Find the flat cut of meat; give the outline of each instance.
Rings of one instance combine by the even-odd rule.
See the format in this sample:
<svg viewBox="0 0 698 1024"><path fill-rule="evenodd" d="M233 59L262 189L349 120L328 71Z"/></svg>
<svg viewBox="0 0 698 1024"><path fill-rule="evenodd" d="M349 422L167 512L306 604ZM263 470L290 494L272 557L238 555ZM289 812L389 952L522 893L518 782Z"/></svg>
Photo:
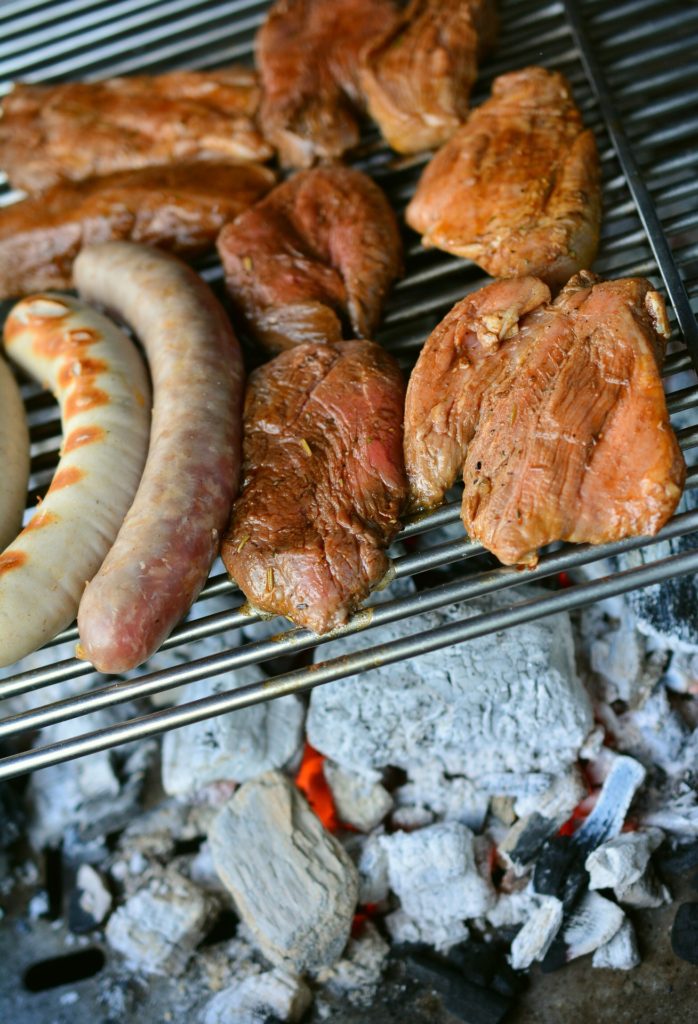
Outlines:
<svg viewBox="0 0 698 1024"><path fill-rule="evenodd" d="M343 339L343 318L358 337L370 337L378 324L383 303L392 281L401 273L402 247L396 218L384 193L370 178L358 171L338 165L302 171L273 190L266 198L223 229L217 242L229 293L252 333L270 350L284 349L303 342L335 342Z"/></svg>
<svg viewBox="0 0 698 1024"><path fill-rule="evenodd" d="M447 141L460 126L468 114L470 93L477 75L478 62L495 43L498 26L494 0L412 0L397 25L367 47L363 55L360 80L370 115L377 122L386 141L400 153L411 153L438 147Z"/></svg>
<svg viewBox="0 0 698 1024"><path fill-rule="evenodd" d="M268 613L285 615L300 625L322 634L347 621L350 614L385 575L389 564L385 549L399 528L398 518L407 495L402 446L404 387L399 366L381 347L367 341L345 341L334 346L305 344L283 353L254 372L249 379L244 412L243 484L221 552L226 568L254 606Z"/></svg>
<svg viewBox="0 0 698 1024"><path fill-rule="evenodd" d="M585 271L572 279L552 304L546 284L534 278L495 282L460 301L429 337L410 379L406 401L405 452L413 507L433 507L461 473L464 483L462 518L469 536L489 549L505 564L535 564L539 547L560 540L594 544L658 532L675 510L686 478L684 460L669 421L660 373L669 330L663 298L641 277L606 282Z"/></svg>
<svg viewBox="0 0 698 1024"><path fill-rule="evenodd" d="M337 159L359 142L357 109L362 103L358 80L360 54L370 40L391 28L397 19L397 8L393 0L276 0L256 38L256 60L263 88L260 121L266 137L278 150L283 166L308 167L317 161Z"/></svg>
<svg viewBox="0 0 698 1024"><path fill-rule="evenodd" d="M494 277L538 276L554 288L560 287L577 271L589 268L595 257L599 238L601 207L599 160L593 132L585 129L568 84L563 75L534 66L496 78L490 99L478 108L428 164L405 214L408 224L422 234L422 243L472 260Z"/></svg>
<svg viewBox="0 0 698 1024"><path fill-rule="evenodd" d="M62 182L39 196L31 197L0 210L0 298L57 287L71 287L73 261L83 246L113 240L126 240L153 245L192 258L213 247L221 227L261 197L274 185L275 177L271 170L252 163L235 164L211 162L147 168L116 173L78 183Z"/></svg>
<svg viewBox="0 0 698 1024"><path fill-rule="evenodd" d="M145 166L204 160L268 160L274 153L256 125L255 117L260 97L256 73L246 68L231 67L209 72L179 71L156 76L134 76L84 83L33 85L18 83L3 100L0 121L0 168L6 172L12 186L31 193L44 190L62 180L79 180Z"/></svg>

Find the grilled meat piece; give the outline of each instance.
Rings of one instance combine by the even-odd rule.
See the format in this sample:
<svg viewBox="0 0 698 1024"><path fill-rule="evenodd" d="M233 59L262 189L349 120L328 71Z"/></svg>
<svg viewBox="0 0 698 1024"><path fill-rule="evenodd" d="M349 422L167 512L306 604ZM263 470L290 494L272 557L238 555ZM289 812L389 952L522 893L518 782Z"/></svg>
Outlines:
<svg viewBox="0 0 698 1024"><path fill-rule="evenodd" d="M152 244L191 258L213 246L220 228L267 192L276 181L273 172L256 164L194 163L121 172L78 183L62 182L41 196L29 198L0 210L0 298L44 289L71 286L73 261L83 246L110 240L127 240Z"/></svg>
<svg viewBox="0 0 698 1024"><path fill-rule="evenodd" d="M309 167L318 159L337 159L358 143L357 106L361 104L358 76L359 56L366 44L378 34L390 29L397 19L396 5L391 0L277 0L257 36L256 57L263 88L260 119L266 137L278 150L283 166Z"/></svg>
<svg viewBox="0 0 698 1024"><path fill-rule="evenodd" d="M254 372L249 379L244 414L243 485L222 550L223 563L252 603L266 612L283 615L321 634L345 622L351 612L383 577L389 564L384 550L398 530L398 517L407 494L402 448L403 381L397 363L381 347L367 341L348 341L332 346L308 343L283 353Z"/></svg>
<svg viewBox="0 0 698 1024"><path fill-rule="evenodd" d="M43 190L64 179L75 180L153 165L216 159L265 160L274 155L254 122L260 94L255 73L245 68L232 67L210 72L179 71L156 76L134 76L87 83L66 83L47 85L17 84L2 102L0 125L0 168L6 172L12 186L30 192Z"/></svg>
<svg viewBox="0 0 698 1024"><path fill-rule="evenodd" d="M356 336L369 337L378 323L383 302L391 283L401 271L401 242L395 216L381 189L362 173L339 165L299 172L222 231L217 244L232 299L259 340L273 351L304 342L334 342L342 339L340 315L346 313Z"/></svg>
<svg viewBox="0 0 698 1024"><path fill-rule="evenodd" d="M684 460L669 421L660 374L669 329L662 297L642 278L606 282L585 271L572 279L552 304L547 287L535 277L496 282L459 301L428 339L409 382L406 404L405 451L413 505L435 506L461 471L465 484L461 516L470 537L481 542L505 564L536 563L538 548L556 540L597 543L658 532L676 508L685 478Z"/></svg>
<svg viewBox="0 0 698 1024"><path fill-rule="evenodd" d="M474 261L493 276L506 277L536 275L553 287L561 286L577 271L591 266L598 244L601 210L599 163L593 132L585 129L568 85L562 74L534 67L500 76L495 80L491 98L477 109L427 166L405 214L408 224L423 235L422 242Z"/></svg>
<svg viewBox="0 0 698 1024"><path fill-rule="evenodd" d="M495 42L498 26L494 0L412 0L398 24L369 46L363 54L360 79L369 112L392 148L402 153L411 153L440 146L450 138L468 115L470 93L476 78L478 61Z"/></svg>

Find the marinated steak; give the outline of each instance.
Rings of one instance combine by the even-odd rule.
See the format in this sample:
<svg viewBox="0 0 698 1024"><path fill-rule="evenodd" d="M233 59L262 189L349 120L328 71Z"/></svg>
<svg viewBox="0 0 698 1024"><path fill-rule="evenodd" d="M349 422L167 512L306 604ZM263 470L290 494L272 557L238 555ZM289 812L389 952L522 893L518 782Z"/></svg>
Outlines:
<svg viewBox="0 0 698 1024"><path fill-rule="evenodd" d="M267 139L278 149L281 162L284 166L308 167L320 159L336 159L357 144L359 137L356 108L361 102L358 81L359 56L367 42L393 25L397 18L396 5L391 0L277 0L257 36L256 57L263 88L260 121Z"/></svg>
<svg viewBox="0 0 698 1024"><path fill-rule="evenodd" d="M393 149L405 154L440 146L450 138L467 116L470 93L476 78L478 61L494 43L498 31L494 0L412 0L397 25L367 47L363 56L360 80L370 114L378 124L384 137Z"/></svg>
<svg viewBox="0 0 698 1024"><path fill-rule="evenodd" d="M334 346L307 344L288 350L254 372L249 379L244 414L243 485L221 553L226 567L253 605L266 612L285 615L297 623L321 634L341 624L385 574L389 562L384 550L398 529L398 517L408 492L402 453L403 380L397 364L381 347L367 341L347 341Z"/></svg>
<svg viewBox="0 0 698 1024"><path fill-rule="evenodd" d="M405 453L413 506L429 507L437 504L461 471L464 483L462 518L470 537L481 542L505 564L535 564L539 547L557 540L598 543L658 532L676 508L685 478L685 463L668 418L660 371L669 330L663 300L643 278L603 281L585 271L572 279L552 304L547 286L535 278L496 282L459 301L428 339L409 382L406 404Z"/></svg>
<svg viewBox="0 0 698 1024"><path fill-rule="evenodd" d="M425 170L405 215L409 225L422 234L422 242L474 261L493 276L508 277L535 275L555 288L564 284L572 274L591 265L597 251L601 212L599 161L593 133L585 129L567 82L561 74L534 67L500 76L495 80L491 98L473 112L467 122L436 155Z"/></svg>
<svg viewBox="0 0 698 1024"><path fill-rule="evenodd" d="M245 68L234 67L210 72L179 71L156 76L136 76L92 82L43 85L17 84L3 100L0 121L0 168L6 172L12 186L30 192L43 190L62 180L75 180L153 165L215 159L266 160L273 154L254 122L260 94L255 73Z"/></svg>
<svg viewBox="0 0 698 1024"><path fill-rule="evenodd" d="M267 192L276 181L273 172L256 164L210 163L146 168L116 173L78 183L62 182L40 196L29 198L0 210L0 298L72 284L72 264L82 246L111 240L127 240L152 244L190 258L213 246L220 228Z"/></svg>
<svg viewBox="0 0 698 1024"><path fill-rule="evenodd" d="M345 313L354 335L369 337L378 323L383 301L393 280L401 270L401 241L394 213L380 188L361 172L340 166L304 170L277 187L262 201L223 229L217 244L225 272L227 287L236 306L259 341L274 351L305 342L336 342L343 337L341 317Z"/></svg>

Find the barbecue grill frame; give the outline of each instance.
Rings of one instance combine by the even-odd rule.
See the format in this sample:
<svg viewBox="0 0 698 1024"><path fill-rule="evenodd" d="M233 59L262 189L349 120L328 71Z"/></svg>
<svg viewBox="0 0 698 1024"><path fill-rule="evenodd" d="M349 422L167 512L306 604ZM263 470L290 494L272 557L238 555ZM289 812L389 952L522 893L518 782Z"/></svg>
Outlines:
<svg viewBox="0 0 698 1024"><path fill-rule="evenodd" d="M515 600L515 587L698 531L698 510L678 513L658 536L596 546L566 545L544 552L536 569L523 572L515 567L478 568L466 576L358 612L346 626L322 638L293 627L274 637L251 642L219 654L197 657L196 641L258 621L260 617L244 604L180 625L161 650L191 643L192 660L183 665L108 683L0 720L0 742L98 710L160 693L189 682L319 646L339 636L368 631L364 650L193 702L145 714L122 723L16 753L0 760L1 780L287 694L308 691L318 685L562 611L568 611L639 588L698 571L698 533L695 548L533 598ZM607 191L623 197L606 222L626 243L620 246L612 233L599 261L615 264L622 275L625 265L662 281L681 342L667 358L663 374L668 378L698 366L698 328L689 293L634 146L621 121L593 35L594 21L620 19L623 11L604 12L601 0L559 0L536 10L531 0L507 0L502 4L509 27L530 34L532 25L541 49L568 37L571 48L557 59L541 61L563 69L587 99L582 105L587 123L597 128ZM476 268L440 254L426 257L414 239L407 252L418 268L397 287L379 338L406 364L426 336L425 318L434 326L450 305L450 294L422 297L419 288L456 279L452 301L483 282ZM513 591L511 604L386 644L371 645L371 630L381 624L504 589ZM57 440L60 429L51 398L34 385L24 387L28 409L41 421L32 428L34 473L49 472L55 464L56 450L40 451ZM0 681L0 710L5 699L94 673L90 664L70 659L42 668L16 673ZM396 557L391 576L403 577L484 554L482 548L466 538ZM52 6L14 0L0 14L0 33L14 11L29 34L13 40L10 50L21 53L22 39L32 38L31 22L38 26L55 15L56 6L74 12L77 28L94 13L111 6L82 0ZM398 176L392 199L404 202L408 193L399 175L423 164L423 157L396 162L372 131L362 146L356 163L381 179ZM26 77L38 81L46 77L93 77L145 69L143 60L132 57L103 64L85 74L65 59ZM407 524L398 538L403 540L460 521L457 501ZM134 0L123 0L110 8L131 14L127 21L147 21L150 12L190 10L192 3L181 0L156 0L145 9ZM234 28L249 34L256 25L265 5L255 0L233 3L239 17ZM249 42L231 42L225 53L190 58L193 66L202 68L249 55ZM692 384L668 395L671 414L698 409L698 386ZM159 53L155 69L187 65L187 49L175 38ZM212 575L198 602L223 594L239 601L243 598L224 574ZM686 192L671 180L682 168L682 155L664 160L670 188L682 202ZM483 81L521 64L501 54L484 70ZM694 423L676 431L684 450L698 446L698 411ZM654 0L633 0L619 6L653 12L661 5ZM201 267L204 278L217 285L221 278L219 266L211 261ZM78 637L74 626L46 646L51 647ZM689 230L698 226L698 208L683 215ZM621 50L627 46L628 30L610 37ZM221 2L203 0L194 7L222 9ZM686 488L698 486L698 470L690 470ZM43 48L61 57L61 40ZM554 21L541 33L540 20L547 13ZM416 289L416 299L405 306L402 298ZM212 33L203 32L204 43L192 48L195 56ZM694 259L690 245L683 270ZM30 491L30 506L43 487ZM686 12L689 30L698 21ZM76 37L82 47L91 33ZM198 24L196 11L185 22ZM0 75L9 65L0 61ZM7 192L0 203L13 199Z"/></svg>

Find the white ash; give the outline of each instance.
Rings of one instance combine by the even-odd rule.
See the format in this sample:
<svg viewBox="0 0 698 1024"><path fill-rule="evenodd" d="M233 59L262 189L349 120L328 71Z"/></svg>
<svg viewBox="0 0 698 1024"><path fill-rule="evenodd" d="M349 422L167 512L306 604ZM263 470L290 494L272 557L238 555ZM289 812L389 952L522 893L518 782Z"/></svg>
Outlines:
<svg viewBox="0 0 698 1024"><path fill-rule="evenodd" d="M298 696L291 695L271 701L257 704L168 732L164 737L162 751L162 777L164 790L171 795L187 794L211 783L223 780L243 782L274 768L280 768L296 755L303 740L304 705ZM213 680L205 679L189 684L182 695L181 703L187 703L229 690L237 689L265 678L258 667L246 667L224 677Z"/></svg>
<svg viewBox="0 0 698 1024"><path fill-rule="evenodd" d="M93 920L95 925L101 924L111 911L112 903L112 898L111 894L105 885L101 876L88 864L82 864L78 870L76 878L77 897L79 906L83 913Z"/></svg>
<svg viewBox="0 0 698 1024"><path fill-rule="evenodd" d="M271 962L301 972L331 963L339 956L347 942L358 895L358 878L355 866L338 841L325 830L302 796L286 777L277 772L269 772L256 780L245 783L218 815L208 836L218 873L232 895L239 914L254 936L258 946Z"/></svg>
<svg viewBox="0 0 698 1024"><path fill-rule="evenodd" d="M641 961L634 929L630 921L626 918L617 932L608 942L597 948L592 957L592 967L620 970L629 970L639 965Z"/></svg>
<svg viewBox="0 0 698 1024"><path fill-rule="evenodd" d="M395 791L394 796L399 808L404 806L427 809L440 819L460 821L476 832L480 831L484 825L489 805L489 794L479 788L470 780L462 776L447 777L436 762L430 764L418 765L409 770L407 782Z"/></svg>
<svg viewBox="0 0 698 1024"><path fill-rule="evenodd" d="M656 908L671 902L671 895L667 887L659 881L651 864L642 876L635 881L625 886L616 886L613 890L617 900L624 906L640 909Z"/></svg>
<svg viewBox="0 0 698 1024"><path fill-rule="evenodd" d="M526 872L537 856L544 842L566 822L587 792L579 769L575 766L568 772L562 775L537 800L530 797L519 798L514 805L515 811L522 815L511 827L498 845L499 854L506 867L520 875Z"/></svg>
<svg viewBox="0 0 698 1024"><path fill-rule="evenodd" d="M387 855L381 841L384 831L382 827L366 835L348 835L344 842L344 846L357 867L359 883L358 901L360 905L379 904L388 898L389 890L388 866Z"/></svg>
<svg viewBox="0 0 698 1024"><path fill-rule="evenodd" d="M188 877L198 886L215 894L228 893L216 870L211 847L209 841L204 841L194 856L190 859L188 867Z"/></svg>
<svg viewBox="0 0 698 1024"><path fill-rule="evenodd" d="M596 892L587 892L565 926L563 934L566 950L566 959L569 961L592 952L609 942L620 929L626 916L617 904L601 896Z"/></svg>
<svg viewBox="0 0 698 1024"><path fill-rule="evenodd" d="M524 887L511 892L505 892L499 893L496 902L486 913L487 921L495 928L509 929L523 924L543 906L548 897L535 892L531 880Z"/></svg>
<svg viewBox="0 0 698 1024"><path fill-rule="evenodd" d="M190 808L185 804L172 799L166 799L151 809L137 815L127 826L119 838L117 849L122 856L130 859L137 855L145 858L165 861L172 856L177 841L194 839L199 833Z"/></svg>
<svg viewBox="0 0 698 1024"><path fill-rule="evenodd" d="M31 809L29 831L30 840L35 849L58 844L66 831L72 827L82 838L88 840L116 830L132 819L139 804L146 770L157 748L151 740L96 753L39 770L31 776L27 798ZM41 732L41 743L53 743L118 723L136 711L130 705L118 708L110 708L48 727Z"/></svg>
<svg viewBox="0 0 698 1024"><path fill-rule="evenodd" d="M291 1024L297 1024L312 1002L312 995L308 987L302 979L276 967L270 971L252 975L221 991L208 1002L200 1014L200 1024L266 1024L269 1017Z"/></svg>
<svg viewBox="0 0 698 1024"><path fill-rule="evenodd" d="M470 930L466 922L453 917L438 922L426 921L417 921L410 916L403 909L399 908L383 918L393 943L397 945L422 944L434 946L438 950L445 951L466 941L470 935Z"/></svg>
<svg viewBox="0 0 698 1024"><path fill-rule="evenodd" d="M393 765L407 770L435 761L444 772L476 779L493 771L518 775L537 771L557 773L573 762L592 724L590 700L575 671L570 617L563 614L363 673L358 677L316 688L312 694L307 729L311 744L348 769L358 770ZM387 625L371 635L376 643L404 637L502 607L509 600L506 594L497 595ZM339 639L321 650L324 658L362 649L366 639L359 635ZM527 597L539 592L527 587Z"/></svg>
<svg viewBox="0 0 698 1024"><path fill-rule="evenodd" d="M698 653L675 651L672 655L662 680L665 686L677 693L698 696Z"/></svg>
<svg viewBox="0 0 698 1024"><path fill-rule="evenodd" d="M612 726L619 748L635 757L649 767L657 765L668 775L681 775L695 767L698 750L698 733L690 728L669 702L666 689L659 685L640 708L628 711L614 718Z"/></svg>
<svg viewBox="0 0 698 1024"><path fill-rule="evenodd" d="M561 926L563 918L563 906L560 900L552 896L546 896L532 912L512 942L509 961L515 970L527 969L533 962L542 960L550 947Z"/></svg>
<svg viewBox="0 0 698 1024"><path fill-rule="evenodd" d="M393 828L397 830L413 831L417 829L423 828L434 823L436 816L430 809L420 806L404 805L396 808L391 815L390 823Z"/></svg>
<svg viewBox="0 0 698 1024"><path fill-rule="evenodd" d="M46 889L41 889L33 895L27 906L27 913L30 920L36 920L41 917L47 915L49 910L49 898Z"/></svg>
<svg viewBox="0 0 698 1024"><path fill-rule="evenodd" d="M331 790L338 816L341 821L364 832L369 832L384 819L393 807L393 798L381 783L379 773L367 773L362 775L346 771L326 758L323 766L324 776Z"/></svg>
<svg viewBox="0 0 698 1024"><path fill-rule="evenodd" d="M396 833L382 838L381 842L387 854L390 887L400 899L402 911L417 927L423 939L441 950L453 945L455 936L465 920L480 917L493 905L496 897L490 882L477 871L472 831L460 822L444 822L410 833Z"/></svg>
<svg viewBox="0 0 698 1024"><path fill-rule="evenodd" d="M585 866L590 875L589 888L594 890L608 888L622 890L636 882L645 874L651 855L663 841L664 836L660 829L647 830L622 833L602 844L590 853L586 859Z"/></svg>
<svg viewBox="0 0 698 1024"><path fill-rule="evenodd" d="M662 675L668 658L667 652L651 641L638 630L636 619L628 605L623 603L620 618L609 616L602 607L595 605L582 612L579 620L582 637L582 649L595 676L600 698L610 703L619 699L632 706L639 704L649 693Z"/></svg>
<svg viewBox="0 0 698 1024"><path fill-rule="evenodd" d="M170 870L154 872L139 890L112 914L105 931L107 941L134 969L148 974L177 975L182 973L191 954L203 937L216 909L216 902L179 873Z"/></svg>
<svg viewBox="0 0 698 1024"><path fill-rule="evenodd" d="M374 999L389 953L389 946L372 923L367 920L359 937L350 939L343 957L331 966L321 969L315 976L315 981L322 989L324 994L329 994L347 1001L353 1006L368 1007Z"/></svg>

